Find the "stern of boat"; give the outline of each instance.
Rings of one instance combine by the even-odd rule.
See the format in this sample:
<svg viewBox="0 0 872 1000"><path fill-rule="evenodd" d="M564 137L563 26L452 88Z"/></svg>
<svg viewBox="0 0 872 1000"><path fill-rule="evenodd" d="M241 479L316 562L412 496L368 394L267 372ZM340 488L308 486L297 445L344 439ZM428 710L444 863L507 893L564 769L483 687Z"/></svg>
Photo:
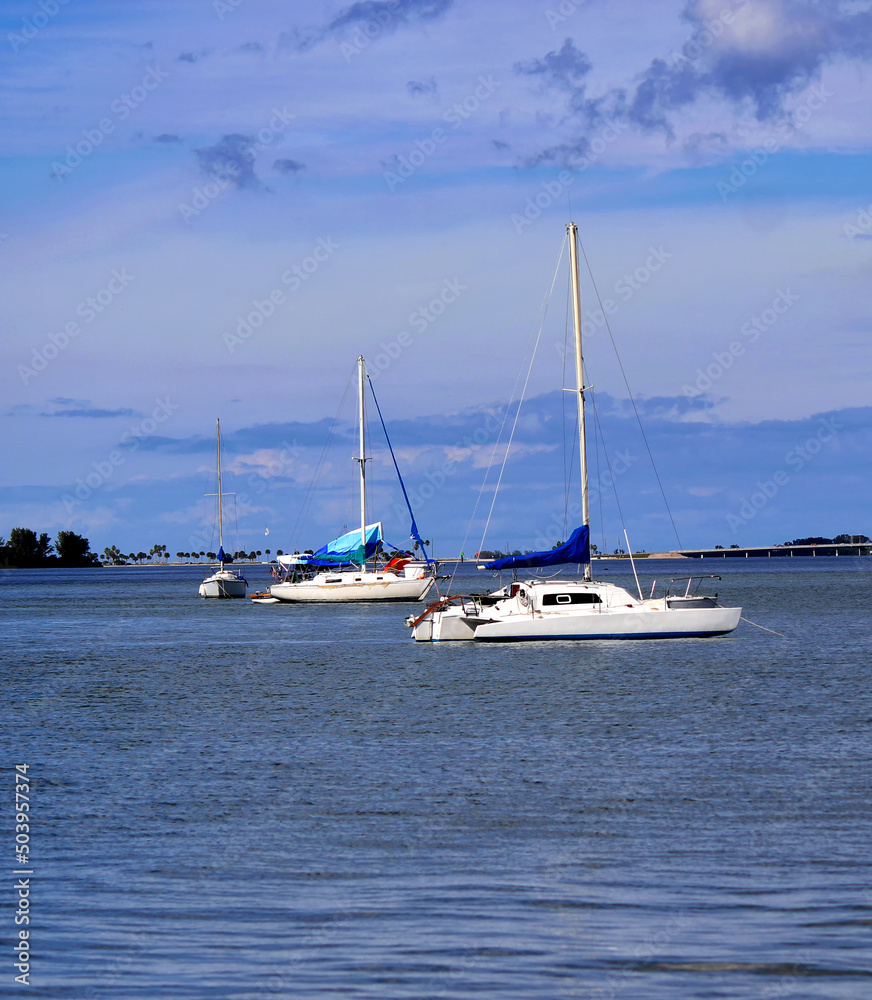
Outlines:
<svg viewBox="0 0 872 1000"><path fill-rule="evenodd" d="M476 628L485 621L479 614L479 608L474 599L458 596L443 599L433 604L419 616L410 615L406 620L406 624L411 628L413 640L422 642L451 641L474 641Z"/></svg>

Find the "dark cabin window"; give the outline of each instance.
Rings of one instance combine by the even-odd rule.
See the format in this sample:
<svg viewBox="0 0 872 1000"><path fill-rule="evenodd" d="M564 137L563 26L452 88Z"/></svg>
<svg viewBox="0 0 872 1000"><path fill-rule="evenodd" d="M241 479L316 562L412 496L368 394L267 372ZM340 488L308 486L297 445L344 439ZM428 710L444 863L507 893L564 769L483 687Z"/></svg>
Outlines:
<svg viewBox="0 0 872 1000"><path fill-rule="evenodd" d="M324 581L327 583L342 583L342 579L340 578L328 578Z"/></svg>
<svg viewBox="0 0 872 1000"><path fill-rule="evenodd" d="M543 595L542 602L543 606L575 605L590 604L597 604L602 603L600 597L597 593L585 592L577 593L553 594L547 594Z"/></svg>

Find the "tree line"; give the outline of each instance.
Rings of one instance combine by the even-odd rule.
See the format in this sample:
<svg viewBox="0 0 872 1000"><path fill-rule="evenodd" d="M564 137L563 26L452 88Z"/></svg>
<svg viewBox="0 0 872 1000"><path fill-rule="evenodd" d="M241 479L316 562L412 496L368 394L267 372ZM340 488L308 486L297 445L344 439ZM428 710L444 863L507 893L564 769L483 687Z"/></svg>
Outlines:
<svg viewBox="0 0 872 1000"><path fill-rule="evenodd" d="M9 568L39 568L62 567L70 568L93 567L105 564L118 566L132 563L139 564L146 562L168 563L171 555L165 544L153 544L148 551L122 552L117 545L107 546L100 555L91 551L89 539L71 531L59 531L53 541L47 532L38 533L28 528L15 527L10 530L8 541L0 534L0 565ZM270 556L270 550L263 552L256 550L249 551L239 550L227 556L226 561L253 561L264 555ZM217 560L217 553L202 551L180 552L174 553L179 562L206 558L213 561ZM276 555L281 555L283 550L277 550Z"/></svg>
<svg viewBox="0 0 872 1000"><path fill-rule="evenodd" d="M116 566L149 562L168 564L172 555L165 544L155 544L147 551L123 552L115 545L105 548L102 555L102 561L107 564ZM272 552L268 549L263 552L259 550L246 551L241 550L225 554L225 562L242 561L253 561L264 555L270 556ZM199 551L179 551L175 553L176 561L198 561L204 558L215 562L218 557L217 552L201 550ZM284 554L278 549L276 555Z"/></svg>
<svg viewBox="0 0 872 1000"><path fill-rule="evenodd" d="M59 531L53 542L46 532L39 533L27 528L16 527L11 529L8 540L0 536L0 563L6 567L25 568L61 567L74 568L100 566L100 559L98 555L90 551L90 544L88 539L71 531Z"/></svg>
<svg viewBox="0 0 872 1000"><path fill-rule="evenodd" d="M785 546L847 544L867 544L871 540L865 535L852 535L843 533L831 538L816 536L795 539L782 544Z"/></svg>

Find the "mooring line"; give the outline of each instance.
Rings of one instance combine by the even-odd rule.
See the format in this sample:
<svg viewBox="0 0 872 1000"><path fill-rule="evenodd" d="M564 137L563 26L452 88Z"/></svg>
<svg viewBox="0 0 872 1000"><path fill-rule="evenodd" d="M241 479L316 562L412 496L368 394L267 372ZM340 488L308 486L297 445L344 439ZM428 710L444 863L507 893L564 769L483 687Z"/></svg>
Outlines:
<svg viewBox="0 0 872 1000"><path fill-rule="evenodd" d="M740 620L744 621L748 623L764 630L772 633L781 637L786 637L785 634L781 633L758 624L740 615Z"/></svg>

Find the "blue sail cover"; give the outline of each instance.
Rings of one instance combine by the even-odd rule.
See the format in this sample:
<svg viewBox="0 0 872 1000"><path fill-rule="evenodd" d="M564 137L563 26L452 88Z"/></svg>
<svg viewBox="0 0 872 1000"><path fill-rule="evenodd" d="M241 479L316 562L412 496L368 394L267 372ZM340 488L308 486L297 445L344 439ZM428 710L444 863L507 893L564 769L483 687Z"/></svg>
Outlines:
<svg viewBox="0 0 872 1000"><path fill-rule="evenodd" d="M506 568L535 568L574 563L585 564L590 562L589 529L586 525L575 530L567 541L556 548L546 551L531 553L521 556L509 556L485 563L486 569L499 570Z"/></svg>
<svg viewBox="0 0 872 1000"><path fill-rule="evenodd" d="M310 556L298 556L298 563L316 566L333 566L352 563L360 565L365 561L361 539L361 529L356 529L329 542ZM373 558L380 549L382 542L382 523L377 523L366 526L366 559Z"/></svg>

